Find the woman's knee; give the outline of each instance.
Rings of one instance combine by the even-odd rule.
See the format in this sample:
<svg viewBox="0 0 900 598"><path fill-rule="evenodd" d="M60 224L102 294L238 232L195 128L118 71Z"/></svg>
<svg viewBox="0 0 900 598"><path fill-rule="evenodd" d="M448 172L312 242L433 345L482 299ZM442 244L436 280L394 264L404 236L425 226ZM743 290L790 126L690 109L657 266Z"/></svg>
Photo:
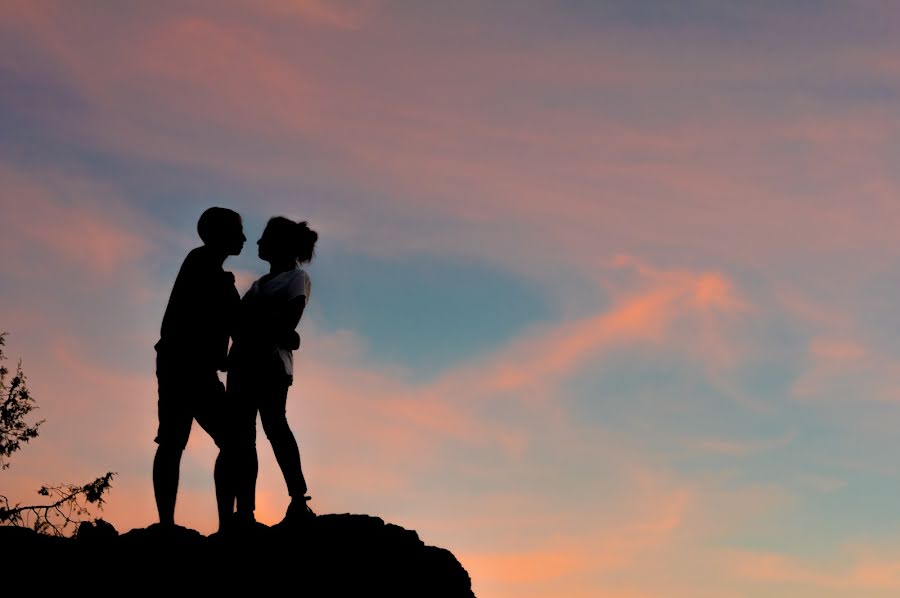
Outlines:
<svg viewBox="0 0 900 598"><path fill-rule="evenodd" d="M270 441L292 436L291 430L284 414L261 418L264 432Z"/></svg>

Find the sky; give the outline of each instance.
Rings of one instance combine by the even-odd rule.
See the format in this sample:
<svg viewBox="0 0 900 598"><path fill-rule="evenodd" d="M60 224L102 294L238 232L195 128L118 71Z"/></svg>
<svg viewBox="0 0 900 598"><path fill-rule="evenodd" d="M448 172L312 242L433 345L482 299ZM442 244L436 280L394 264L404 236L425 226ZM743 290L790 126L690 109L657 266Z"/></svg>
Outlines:
<svg viewBox="0 0 900 598"><path fill-rule="evenodd" d="M127 3L0 0L0 330L8 331L6 355L21 361L45 424L0 475L2 494L26 502L46 482L86 482L111 469L118 473L102 516L122 531L156 522L150 475L157 421L153 347L175 275L186 253L199 243L194 227L201 212L214 204L241 212L248 240L244 253L225 262L242 291L266 271L253 246L269 216L307 220L320 235L287 413L300 445L314 510L320 513L367 513L417 531L426 543L450 549L469 572L478 598L694 598L896 596L900 590L900 208L899 9L895 2L652 0L437 2L282 0ZM216 447L196 425L182 463L176 521L207 534L216 529L212 471ZM289 498L268 443L261 440L257 519L270 524L281 519Z"/></svg>

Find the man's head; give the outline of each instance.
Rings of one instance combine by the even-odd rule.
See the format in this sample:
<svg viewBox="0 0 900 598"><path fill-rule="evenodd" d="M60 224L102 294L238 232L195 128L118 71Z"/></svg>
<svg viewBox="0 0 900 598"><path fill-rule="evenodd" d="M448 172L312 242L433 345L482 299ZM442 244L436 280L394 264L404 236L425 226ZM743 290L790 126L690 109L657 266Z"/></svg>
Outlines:
<svg viewBox="0 0 900 598"><path fill-rule="evenodd" d="M241 218L239 214L229 209L218 207L211 207L202 214L198 222L197 229L200 237L205 245L211 249L230 255L239 255L246 240L243 231Z"/></svg>

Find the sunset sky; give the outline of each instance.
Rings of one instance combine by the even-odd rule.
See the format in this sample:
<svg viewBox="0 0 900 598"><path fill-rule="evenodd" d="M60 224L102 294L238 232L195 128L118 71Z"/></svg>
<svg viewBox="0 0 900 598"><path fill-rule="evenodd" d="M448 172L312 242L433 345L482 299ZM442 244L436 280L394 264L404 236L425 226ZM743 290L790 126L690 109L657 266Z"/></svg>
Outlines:
<svg viewBox="0 0 900 598"><path fill-rule="evenodd" d="M200 0L187 2L0 1L0 331L8 331L6 354L21 361L46 424L0 475L0 493L24 502L45 482L86 482L108 470L119 472L102 516L122 531L156 522L150 473L157 421L153 347L172 284L186 252L197 245L196 220L212 204L241 212L248 240L243 254L226 262L242 292L268 267L256 257L255 242L270 215L306 220L321 234L288 407L316 512L375 514L453 552L469 572L478 598L815 598L900 596L900 36L900 6L897 2L661 0L453 1ZM212 474L215 446L196 425L184 458L176 521L207 534L216 529ZM281 519L289 497L268 443L262 440L257 518L271 524Z"/></svg>

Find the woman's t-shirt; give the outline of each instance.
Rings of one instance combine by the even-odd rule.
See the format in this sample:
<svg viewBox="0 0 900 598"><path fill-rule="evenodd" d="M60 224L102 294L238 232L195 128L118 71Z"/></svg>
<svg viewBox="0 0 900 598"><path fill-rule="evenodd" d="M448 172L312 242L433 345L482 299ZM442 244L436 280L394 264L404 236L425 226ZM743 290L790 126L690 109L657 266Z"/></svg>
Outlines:
<svg viewBox="0 0 900 598"><path fill-rule="evenodd" d="M266 316L269 310L282 308L289 302L299 296L304 296L308 305L311 288L311 281L309 275L301 268L296 269L280 273L270 278L264 277L253 282L243 299L250 311L249 318L258 325L264 325L267 320ZM291 349L276 346L275 350L284 368L285 373L289 376L293 376L293 361ZM276 332L286 334L291 331L275 331Z"/></svg>

